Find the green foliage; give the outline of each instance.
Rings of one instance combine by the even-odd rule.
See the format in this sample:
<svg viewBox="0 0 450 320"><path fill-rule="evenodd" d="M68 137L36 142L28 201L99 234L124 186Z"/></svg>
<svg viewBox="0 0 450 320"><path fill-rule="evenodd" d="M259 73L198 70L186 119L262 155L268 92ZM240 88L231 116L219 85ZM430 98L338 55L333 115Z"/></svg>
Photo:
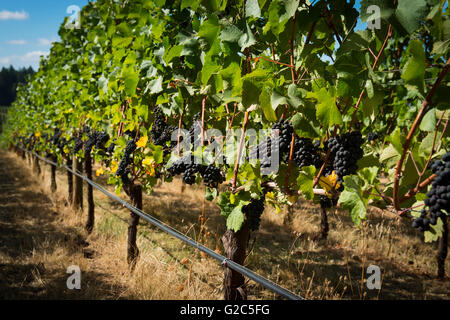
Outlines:
<svg viewBox="0 0 450 320"><path fill-rule="evenodd" d="M116 147L112 156L94 148L95 159L103 165L109 181L120 192L123 182L114 174L129 139L122 133L137 130L136 136L148 138L148 142L133 153L132 177L150 193L158 180L170 180L166 172L171 163L169 146L153 144L151 133L156 106L163 112L167 125L178 127L179 117L183 113L182 128L189 129L205 100L205 129L229 130L242 128L244 114L250 107L248 129L269 129L282 117L291 121L297 136L321 142L321 147L334 135L355 130L357 124L365 137L370 132L379 132L379 140L364 143L364 156L359 162L358 174L345 177L339 202L357 225L365 218L369 202L378 205L387 198L373 196L378 192L391 197L395 169L403 150L406 137L423 102L448 57L450 34L450 23L442 1L408 0L362 0L360 16L363 22L371 18L366 9L372 4L381 8L381 29L373 31L351 29L358 15L354 1L316 1L281 0L271 1L180 0L174 1L138 0L127 2L100 0L87 4L81 12L81 29L68 29L62 25L59 31L61 41L54 44L48 58L41 60L40 69L26 85L19 86L17 99L9 110L1 141L25 145L43 154L57 154L61 163L65 155L45 139L59 128L69 141L68 154L74 148L73 136L81 132L84 126L108 133ZM288 203L300 193L307 199L314 199L313 182L320 169L315 167L282 164L278 173L262 176L258 163L248 163L244 158L236 173L237 193L208 188L205 197L211 201L216 198L229 229L239 230L244 220L242 209L269 182L275 182L277 187L271 191L271 204L278 208L280 203ZM449 116L441 113L449 109L448 94L450 87L447 74L433 95L432 104L412 138L407 158L402 169L399 193L404 194L416 183L419 176L417 169L423 171L434 146L433 159L448 146L448 127L443 131ZM234 178L234 166L220 166L229 181ZM327 25L326 13L331 13L334 29ZM225 146L225 152L235 158L238 152ZM391 181L382 185L378 181L380 175ZM385 42L386 46L373 68L378 53ZM410 202L425 196L423 190ZM325 160L326 150L321 150L320 159ZM393 34L387 39L389 23ZM240 137L227 137L237 142ZM27 137L34 142L26 145ZM424 179L431 174L426 169Z"/></svg>

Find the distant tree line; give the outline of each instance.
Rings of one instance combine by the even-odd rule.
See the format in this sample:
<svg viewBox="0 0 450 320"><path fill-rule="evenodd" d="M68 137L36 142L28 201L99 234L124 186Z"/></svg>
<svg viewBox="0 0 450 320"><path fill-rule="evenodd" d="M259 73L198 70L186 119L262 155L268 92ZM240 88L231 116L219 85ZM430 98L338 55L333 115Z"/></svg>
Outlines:
<svg viewBox="0 0 450 320"><path fill-rule="evenodd" d="M0 106L9 106L15 100L16 96L16 90L18 83L24 83L27 79L27 75L32 75L35 71L30 67L16 70L11 66L8 68L3 67L0 72Z"/></svg>

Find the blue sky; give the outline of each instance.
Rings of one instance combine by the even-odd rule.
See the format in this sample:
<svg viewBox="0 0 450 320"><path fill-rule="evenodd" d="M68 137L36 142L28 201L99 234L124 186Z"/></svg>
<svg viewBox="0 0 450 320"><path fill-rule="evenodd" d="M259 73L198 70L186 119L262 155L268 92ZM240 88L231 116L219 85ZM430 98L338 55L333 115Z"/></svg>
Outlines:
<svg viewBox="0 0 450 320"><path fill-rule="evenodd" d="M72 15L66 12L70 5L75 5L81 8L89 2L87 0L0 0L0 67L13 65L15 68L32 66L35 70L39 67L40 56L48 54L51 47L51 42L59 39L57 32L65 17ZM362 24L358 23L357 29L363 28ZM361 0L357 0L357 9Z"/></svg>
<svg viewBox="0 0 450 320"><path fill-rule="evenodd" d="M40 55L45 55L50 51L52 41L57 41L59 38L57 33L60 26L66 16L70 16L66 11L70 5L76 5L81 8L88 3L88 0L0 0L0 67L12 65L16 68L21 67L27 67L31 65L35 70L39 67Z"/></svg>

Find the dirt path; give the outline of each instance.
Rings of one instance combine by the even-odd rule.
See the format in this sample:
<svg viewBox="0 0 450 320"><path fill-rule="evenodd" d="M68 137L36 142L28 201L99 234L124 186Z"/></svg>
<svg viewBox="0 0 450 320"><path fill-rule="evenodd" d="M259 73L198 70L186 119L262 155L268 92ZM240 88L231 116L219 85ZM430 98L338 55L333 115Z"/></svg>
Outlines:
<svg viewBox="0 0 450 320"><path fill-rule="evenodd" d="M118 297L127 298L123 294L125 289L109 281L110 275L101 272L89 271L82 267L89 263L89 256L86 249L87 243L84 238L82 230L61 223L61 214L48 196L41 191L43 179L36 180L29 169L20 163L20 159L10 153L0 150L0 299L113 299ZM66 280L70 275L65 272L70 265L79 265L82 270L82 290L67 290Z"/></svg>

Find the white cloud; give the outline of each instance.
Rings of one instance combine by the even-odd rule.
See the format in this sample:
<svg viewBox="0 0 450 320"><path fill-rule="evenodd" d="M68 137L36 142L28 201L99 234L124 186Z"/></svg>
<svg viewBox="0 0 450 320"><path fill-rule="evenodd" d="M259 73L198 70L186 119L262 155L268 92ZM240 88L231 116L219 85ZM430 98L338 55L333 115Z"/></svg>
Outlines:
<svg viewBox="0 0 450 320"><path fill-rule="evenodd" d="M32 51L22 55L14 55L10 56L0 57L0 67L3 66L7 66L12 65L17 68L32 66L36 71L39 67L40 57L42 56L46 56L50 53L49 52L43 51Z"/></svg>
<svg viewBox="0 0 450 320"><path fill-rule="evenodd" d="M46 56L50 53L49 52L39 51L31 51L33 52L29 52L24 55L19 57L21 61L26 62L33 62L40 61L40 56Z"/></svg>
<svg viewBox="0 0 450 320"><path fill-rule="evenodd" d="M12 45L23 45L27 44L27 41L25 40L10 40L8 41L5 42Z"/></svg>
<svg viewBox="0 0 450 320"><path fill-rule="evenodd" d="M11 60L11 58L9 57L0 57L0 65L6 65L10 64Z"/></svg>
<svg viewBox="0 0 450 320"><path fill-rule="evenodd" d="M11 12L13 11L3 10L1 11L0 12L0 20L25 20L29 18L29 14L26 12L22 10L21 12L17 11Z"/></svg>
<svg viewBox="0 0 450 320"><path fill-rule="evenodd" d="M43 38L39 38L41 39L38 39L38 44L42 46L50 46L51 44L51 40Z"/></svg>

